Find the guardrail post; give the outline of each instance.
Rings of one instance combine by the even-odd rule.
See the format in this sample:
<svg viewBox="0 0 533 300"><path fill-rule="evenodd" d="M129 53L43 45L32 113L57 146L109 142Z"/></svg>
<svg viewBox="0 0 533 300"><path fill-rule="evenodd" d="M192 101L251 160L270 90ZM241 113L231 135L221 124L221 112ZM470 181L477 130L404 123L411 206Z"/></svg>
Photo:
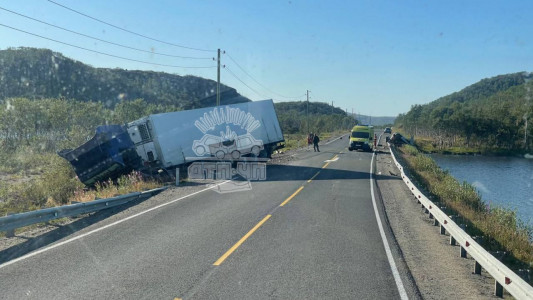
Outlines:
<svg viewBox="0 0 533 300"><path fill-rule="evenodd" d="M434 219L434 217L432 213L429 213L429 217L428 215L429 219Z"/></svg>
<svg viewBox="0 0 533 300"><path fill-rule="evenodd" d="M456 241L454 237L450 235L450 245L455 246L456 245Z"/></svg>
<svg viewBox="0 0 533 300"><path fill-rule="evenodd" d="M465 258L467 257L467 253L466 249L462 246L460 246L460 256L461 258Z"/></svg>
<svg viewBox="0 0 533 300"><path fill-rule="evenodd" d="M178 168L176 168L176 186L179 186L180 178L180 169Z"/></svg>
<svg viewBox="0 0 533 300"><path fill-rule="evenodd" d="M5 232L5 237L10 238L15 237L15 229L12 229ZM7 213L7 216L15 214L13 213Z"/></svg>
<svg viewBox="0 0 533 300"><path fill-rule="evenodd" d="M434 226L438 226L439 225L439 221L436 219L434 219L434 223L433 224Z"/></svg>
<svg viewBox="0 0 533 300"><path fill-rule="evenodd" d="M440 233L441 235L445 235L446 231L444 226L441 224L440 227Z"/></svg>
<svg viewBox="0 0 533 300"><path fill-rule="evenodd" d="M496 279L495 281L495 290L494 292L495 296L502 298L503 298L503 287Z"/></svg>
<svg viewBox="0 0 533 300"><path fill-rule="evenodd" d="M6 231L5 236L6 237L8 238L15 237L15 230L13 229L11 230Z"/></svg>
<svg viewBox="0 0 533 300"><path fill-rule="evenodd" d="M474 273L475 274L476 274L480 275L481 273L481 268L482 270L481 264L480 264L476 261L475 260Z"/></svg>

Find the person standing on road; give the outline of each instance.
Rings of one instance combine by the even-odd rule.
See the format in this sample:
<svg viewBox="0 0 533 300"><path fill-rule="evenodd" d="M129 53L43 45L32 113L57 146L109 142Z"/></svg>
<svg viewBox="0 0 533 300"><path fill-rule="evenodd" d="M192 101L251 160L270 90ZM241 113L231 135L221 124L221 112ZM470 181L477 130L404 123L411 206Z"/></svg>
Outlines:
<svg viewBox="0 0 533 300"><path fill-rule="evenodd" d="M308 142L308 148L309 150L309 146L313 143L313 133L309 133L307 140Z"/></svg>
<svg viewBox="0 0 533 300"><path fill-rule="evenodd" d="M319 146L318 144L320 140L318 136L318 134L315 134L313 139L314 151L316 152L320 152L319 150Z"/></svg>

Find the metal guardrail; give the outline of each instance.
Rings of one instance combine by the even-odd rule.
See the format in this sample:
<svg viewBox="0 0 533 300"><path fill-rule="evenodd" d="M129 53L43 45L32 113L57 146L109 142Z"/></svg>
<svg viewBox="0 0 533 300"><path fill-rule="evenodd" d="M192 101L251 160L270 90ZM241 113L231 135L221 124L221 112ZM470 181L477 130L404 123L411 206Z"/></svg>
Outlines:
<svg viewBox="0 0 533 300"><path fill-rule="evenodd" d="M6 236L9 237L14 236L14 229L38 223L47 222L56 219L66 217L70 217L82 214L90 213L124 204L133 200L148 198L168 188L167 186L146 191L132 193L104 199L100 199L92 201L73 204L38 210L10 215L4 217L0 217L0 231L4 231L7 232Z"/></svg>
<svg viewBox="0 0 533 300"><path fill-rule="evenodd" d="M449 216L423 194L412 182L404 172L402 165L397 161L390 143L391 155L396 165L400 171L403 180L416 198L424 208L429 217L435 220L435 225L440 225L440 233L444 235L447 231L450 235L450 245L460 244L460 257L466 257L467 253L475 260L474 274L481 274L481 268L484 268L495 280L495 296L503 297L503 289L507 290L511 295L517 299L533 299L533 287L497 259L480 245L458 225L453 221L451 216Z"/></svg>

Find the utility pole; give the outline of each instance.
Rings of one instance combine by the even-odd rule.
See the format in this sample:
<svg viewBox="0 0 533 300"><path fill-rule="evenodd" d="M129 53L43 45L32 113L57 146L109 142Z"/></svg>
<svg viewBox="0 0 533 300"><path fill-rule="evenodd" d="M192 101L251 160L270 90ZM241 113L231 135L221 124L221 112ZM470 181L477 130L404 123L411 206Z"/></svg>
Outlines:
<svg viewBox="0 0 533 300"><path fill-rule="evenodd" d="M220 69L221 63L220 65L221 57L221 53L220 49L218 49L217 68L217 89L216 102L216 106L220 106Z"/></svg>
<svg viewBox="0 0 533 300"><path fill-rule="evenodd" d="M309 123L309 90L306 90L307 100L307 134L311 133L310 132Z"/></svg>
<svg viewBox="0 0 533 300"><path fill-rule="evenodd" d="M332 107L332 113L333 115L334 106L334 102L333 100L331 105Z"/></svg>

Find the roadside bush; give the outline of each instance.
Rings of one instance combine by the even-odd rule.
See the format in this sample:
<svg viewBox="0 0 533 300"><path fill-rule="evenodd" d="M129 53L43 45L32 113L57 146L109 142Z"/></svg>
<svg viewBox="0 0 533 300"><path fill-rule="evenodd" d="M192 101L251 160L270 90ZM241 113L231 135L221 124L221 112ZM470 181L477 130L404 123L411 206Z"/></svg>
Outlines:
<svg viewBox="0 0 533 300"><path fill-rule="evenodd" d="M67 161L56 155L50 158L49 161L50 165L39 180L42 191L43 194L54 203L61 205L67 204L76 190L82 188L83 184L78 180L73 170Z"/></svg>
<svg viewBox="0 0 533 300"><path fill-rule="evenodd" d="M42 175L37 178L29 179L11 184L1 190L0 195L4 201L4 213L9 212L19 212L37 209L47 206L63 205L68 203L75 190L83 186L83 185L76 177L68 162L59 157L51 156L40 156L41 159L48 158L40 164L46 163L42 171Z"/></svg>

